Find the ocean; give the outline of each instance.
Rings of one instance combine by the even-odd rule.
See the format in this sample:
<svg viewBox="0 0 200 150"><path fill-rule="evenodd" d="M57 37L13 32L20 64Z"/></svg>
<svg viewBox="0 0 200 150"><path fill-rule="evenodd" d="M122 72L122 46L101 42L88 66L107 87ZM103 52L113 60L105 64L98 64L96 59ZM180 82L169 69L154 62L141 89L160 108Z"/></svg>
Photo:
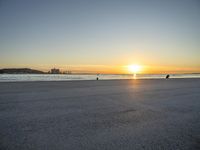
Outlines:
<svg viewBox="0 0 200 150"><path fill-rule="evenodd" d="M83 75L61 74L0 74L0 82L10 82L29 81L63 81L82 80L96 80L97 76L99 79L100 80L104 80L121 79L158 79L165 78L166 74L138 74L134 76L135 75L117 75L109 74L93 75ZM200 78L200 74L173 74L169 76L171 77L169 78Z"/></svg>

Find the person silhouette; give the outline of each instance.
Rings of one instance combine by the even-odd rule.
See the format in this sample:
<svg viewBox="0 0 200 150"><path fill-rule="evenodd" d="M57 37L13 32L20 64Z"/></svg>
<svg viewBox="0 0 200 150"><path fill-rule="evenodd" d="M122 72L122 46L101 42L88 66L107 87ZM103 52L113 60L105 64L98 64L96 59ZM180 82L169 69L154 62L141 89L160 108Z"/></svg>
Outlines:
<svg viewBox="0 0 200 150"><path fill-rule="evenodd" d="M99 80L99 74L97 74L96 80Z"/></svg>
<svg viewBox="0 0 200 150"><path fill-rule="evenodd" d="M171 76L169 75L170 74L166 75L166 79L167 79Z"/></svg>

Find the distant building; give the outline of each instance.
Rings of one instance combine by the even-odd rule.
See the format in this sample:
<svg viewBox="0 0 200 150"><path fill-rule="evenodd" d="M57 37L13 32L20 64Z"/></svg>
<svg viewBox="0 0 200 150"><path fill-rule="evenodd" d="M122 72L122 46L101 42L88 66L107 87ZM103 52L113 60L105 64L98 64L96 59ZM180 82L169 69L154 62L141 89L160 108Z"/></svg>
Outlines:
<svg viewBox="0 0 200 150"><path fill-rule="evenodd" d="M51 69L51 74L60 74L60 70L55 68Z"/></svg>

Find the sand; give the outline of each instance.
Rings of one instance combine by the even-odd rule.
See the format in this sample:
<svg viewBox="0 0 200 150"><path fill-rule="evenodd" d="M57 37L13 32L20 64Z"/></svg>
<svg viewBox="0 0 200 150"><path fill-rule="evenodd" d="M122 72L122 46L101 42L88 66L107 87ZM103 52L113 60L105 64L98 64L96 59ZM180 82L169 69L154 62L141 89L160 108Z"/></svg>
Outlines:
<svg viewBox="0 0 200 150"><path fill-rule="evenodd" d="M93 81L76 81L54 82L24 82L0 83L0 149L3 150L96 150L122 150L144 149L153 150L162 149L173 150L177 149L182 150L200 149L200 79L149 79L147 80L125 80Z"/></svg>

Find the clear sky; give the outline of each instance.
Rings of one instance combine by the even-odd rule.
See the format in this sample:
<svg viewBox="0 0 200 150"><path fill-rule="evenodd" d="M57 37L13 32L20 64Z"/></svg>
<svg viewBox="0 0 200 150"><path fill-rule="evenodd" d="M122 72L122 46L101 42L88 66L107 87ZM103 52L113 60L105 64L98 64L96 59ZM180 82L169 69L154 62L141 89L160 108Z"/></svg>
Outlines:
<svg viewBox="0 0 200 150"><path fill-rule="evenodd" d="M27 67L44 70L48 70L53 67L78 71L88 72L113 73L127 73L125 66L132 64L139 64L143 66L143 73L158 73L173 72L177 73L184 72L200 72L200 0L0 0L0 68L17 67Z"/></svg>

